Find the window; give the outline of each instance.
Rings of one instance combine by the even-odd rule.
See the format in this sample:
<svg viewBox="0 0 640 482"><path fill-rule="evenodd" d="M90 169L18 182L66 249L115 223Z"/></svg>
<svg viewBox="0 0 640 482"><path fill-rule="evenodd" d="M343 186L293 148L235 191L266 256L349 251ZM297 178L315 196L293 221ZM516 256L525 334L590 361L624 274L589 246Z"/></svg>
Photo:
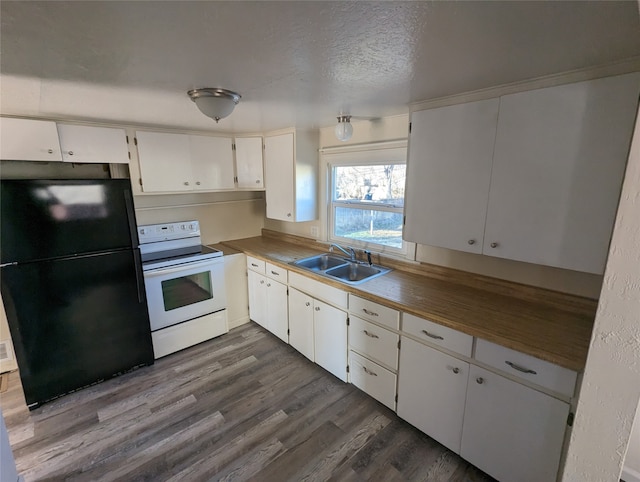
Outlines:
<svg viewBox="0 0 640 482"><path fill-rule="evenodd" d="M333 241L359 247L399 254L407 252L402 238L404 196L406 169L404 157L405 149L392 149L393 154L386 158L381 151L355 153L351 155L345 154L329 159L330 173L330 188L329 238Z"/></svg>

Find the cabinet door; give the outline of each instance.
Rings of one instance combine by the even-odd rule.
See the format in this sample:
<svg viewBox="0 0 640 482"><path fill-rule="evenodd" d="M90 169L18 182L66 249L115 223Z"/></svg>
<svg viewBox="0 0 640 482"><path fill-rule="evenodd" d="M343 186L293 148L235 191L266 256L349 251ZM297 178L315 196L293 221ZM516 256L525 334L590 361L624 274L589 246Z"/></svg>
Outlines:
<svg viewBox="0 0 640 482"><path fill-rule="evenodd" d="M494 256L593 273L603 273L627 158L640 86L640 74L624 75L513 94L501 98L483 253Z"/></svg>
<svg viewBox="0 0 640 482"><path fill-rule="evenodd" d="M136 132L139 162L142 180L142 188L144 192L157 192L192 191L192 174L191 169L189 136L181 134L176 134L145 132Z"/></svg>
<svg viewBox="0 0 640 482"><path fill-rule="evenodd" d="M314 323L313 334L315 358L315 362L337 377L346 382L347 380L347 374L346 370L347 364L347 314L344 312L332 306L314 299Z"/></svg>
<svg viewBox="0 0 640 482"><path fill-rule="evenodd" d="M268 327L267 318L266 278L262 275L250 270L247 271L248 279L249 313L250 319L266 328Z"/></svg>
<svg viewBox="0 0 640 482"><path fill-rule="evenodd" d="M89 126L58 124L57 126L62 152L62 158L64 162L92 163L117 163L126 164L130 162L125 129Z"/></svg>
<svg viewBox="0 0 640 482"><path fill-rule="evenodd" d="M467 383L469 372L469 364L405 337L402 337L400 355L397 414L401 417L456 453L460 452Z"/></svg>
<svg viewBox="0 0 640 482"><path fill-rule="evenodd" d="M403 233L404 239L419 243L481 254L483 238L499 103L499 99L481 101L416 112L412 114L408 165L407 169L406 222Z"/></svg>
<svg viewBox="0 0 640 482"><path fill-rule="evenodd" d="M193 189L198 190L212 190L233 189L235 186L234 182L233 163L232 138L217 137L197 136L189 135L190 155L193 179Z"/></svg>
<svg viewBox="0 0 640 482"><path fill-rule="evenodd" d="M256 189L260 189L264 188L263 152L262 137L248 137L244 138L235 138L235 147L236 167L238 188Z"/></svg>
<svg viewBox="0 0 640 482"><path fill-rule="evenodd" d="M309 359L314 362L314 338L313 317L314 315L313 298L291 287L289 295L289 344Z"/></svg>
<svg viewBox="0 0 640 482"><path fill-rule="evenodd" d="M556 481L569 408L569 404L478 367L471 365L467 394L461 450L460 455L467 460L498 480L528 482Z"/></svg>
<svg viewBox="0 0 640 482"><path fill-rule="evenodd" d="M271 279L265 277L266 287L267 318L267 329L282 340L287 343L289 342L288 329L288 319L287 286Z"/></svg>
<svg viewBox="0 0 640 482"><path fill-rule="evenodd" d="M294 173L294 133L289 133L281 135L265 137L265 163L266 197L266 218L290 221L295 221L294 198L294 188L295 184Z"/></svg>
<svg viewBox="0 0 640 482"><path fill-rule="evenodd" d="M58 161L62 160L57 128L55 122L38 120L10 118L2 117L0 121L0 159L5 160L40 161Z"/></svg>

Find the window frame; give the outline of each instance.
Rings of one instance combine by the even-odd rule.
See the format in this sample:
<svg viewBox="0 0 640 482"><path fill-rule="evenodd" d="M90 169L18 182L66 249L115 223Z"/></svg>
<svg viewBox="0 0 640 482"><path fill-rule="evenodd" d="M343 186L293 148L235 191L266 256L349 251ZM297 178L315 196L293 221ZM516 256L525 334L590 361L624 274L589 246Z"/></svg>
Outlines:
<svg viewBox="0 0 640 482"><path fill-rule="evenodd" d="M352 166L387 165L393 164L407 166L407 149L406 144L394 145L388 147L370 146L363 146L359 149L337 150L330 152L323 152L323 158L327 168L327 187L326 191L327 199L327 240L331 242L360 249L364 249L397 257L407 258L415 250L414 243L402 240L402 247L400 248L338 236L335 233L335 213L337 206L352 209L372 210L384 212L394 212L404 216L404 198L402 206L397 206L387 203L374 203L368 204L355 201L334 201L333 197L335 182L335 167Z"/></svg>

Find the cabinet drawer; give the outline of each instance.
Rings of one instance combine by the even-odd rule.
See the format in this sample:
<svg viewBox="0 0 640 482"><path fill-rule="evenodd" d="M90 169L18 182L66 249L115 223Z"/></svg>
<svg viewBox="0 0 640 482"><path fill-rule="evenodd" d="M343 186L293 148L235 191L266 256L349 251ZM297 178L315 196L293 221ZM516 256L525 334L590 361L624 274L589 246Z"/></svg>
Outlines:
<svg viewBox="0 0 640 482"><path fill-rule="evenodd" d="M255 271L259 273L265 274L265 265L266 265L265 261L251 256L247 255L247 268L253 271Z"/></svg>
<svg viewBox="0 0 640 482"><path fill-rule="evenodd" d="M349 343L352 348L365 355L380 362L393 370L397 370L398 356L398 345L399 335L354 316L350 317L349 336Z"/></svg>
<svg viewBox="0 0 640 482"><path fill-rule="evenodd" d="M374 302L366 300L350 294L349 297L349 311L354 314L361 317L387 326L398 331L399 327L399 313L396 309L389 308Z"/></svg>
<svg viewBox="0 0 640 482"><path fill-rule="evenodd" d="M554 364L478 338L476 346L475 358L479 361L502 371L563 394L573 397L577 376L576 372Z"/></svg>
<svg viewBox="0 0 640 482"><path fill-rule="evenodd" d="M278 266L268 262L265 262L265 270L267 277L271 278L285 284L288 282L288 271L284 268Z"/></svg>
<svg viewBox="0 0 640 482"><path fill-rule="evenodd" d="M423 319L407 313L403 313L402 331L408 334L415 336L420 339L447 349L471 358L473 341L473 337L469 335L433 322Z"/></svg>
<svg viewBox="0 0 640 482"><path fill-rule="evenodd" d="M299 274L292 271L289 275L289 284L299 290L311 295L315 298L325 301L335 306L345 309L347 308L347 293L339 289Z"/></svg>
<svg viewBox="0 0 640 482"><path fill-rule="evenodd" d="M350 350L349 354L350 378L351 383L363 391L393 410L395 410L396 375L390 371Z"/></svg>

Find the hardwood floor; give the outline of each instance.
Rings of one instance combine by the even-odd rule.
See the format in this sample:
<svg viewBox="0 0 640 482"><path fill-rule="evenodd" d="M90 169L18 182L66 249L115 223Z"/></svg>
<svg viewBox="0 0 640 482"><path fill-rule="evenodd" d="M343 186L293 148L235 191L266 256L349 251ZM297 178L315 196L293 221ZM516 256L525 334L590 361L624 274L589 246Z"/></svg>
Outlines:
<svg viewBox="0 0 640 482"><path fill-rule="evenodd" d="M464 482L494 480L397 417L394 413L351 385L343 383L255 324L251 323L233 330L228 334L159 360L156 364L62 397L31 412L26 407L17 373L11 373L8 391L0 395L0 400L19 473L27 480L144 480L191 481L206 480L309 481L373 481L414 480Z"/></svg>

